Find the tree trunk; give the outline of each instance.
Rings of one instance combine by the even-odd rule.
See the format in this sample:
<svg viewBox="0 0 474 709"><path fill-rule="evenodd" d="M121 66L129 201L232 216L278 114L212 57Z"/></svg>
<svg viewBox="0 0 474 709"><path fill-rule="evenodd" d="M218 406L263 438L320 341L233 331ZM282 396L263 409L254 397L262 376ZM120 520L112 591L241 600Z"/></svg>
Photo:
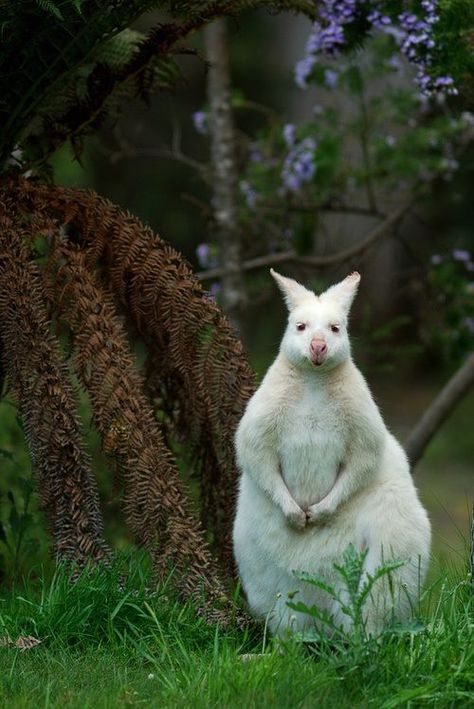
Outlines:
<svg viewBox="0 0 474 709"><path fill-rule="evenodd" d="M213 197L212 201L221 253L221 264L225 272L221 282L222 288L222 306L237 331L241 332L241 314L245 299L245 290L241 267L241 241L237 215L238 185L236 162L235 137L231 105L229 59L225 19L219 19L207 26L204 31L206 50L206 57L209 64L207 79L207 93L210 106L211 124L211 155L213 170Z"/></svg>

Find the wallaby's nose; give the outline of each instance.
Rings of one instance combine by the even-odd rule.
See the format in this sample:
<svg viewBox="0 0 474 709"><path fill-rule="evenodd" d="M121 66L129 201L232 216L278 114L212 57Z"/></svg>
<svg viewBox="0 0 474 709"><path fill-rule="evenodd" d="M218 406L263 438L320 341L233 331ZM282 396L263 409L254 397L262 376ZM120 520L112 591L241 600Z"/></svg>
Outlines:
<svg viewBox="0 0 474 709"><path fill-rule="evenodd" d="M323 362L326 357L327 351L327 345L325 341L321 339L313 338L310 344L310 350L311 358L314 364L319 365Z"/></svg>

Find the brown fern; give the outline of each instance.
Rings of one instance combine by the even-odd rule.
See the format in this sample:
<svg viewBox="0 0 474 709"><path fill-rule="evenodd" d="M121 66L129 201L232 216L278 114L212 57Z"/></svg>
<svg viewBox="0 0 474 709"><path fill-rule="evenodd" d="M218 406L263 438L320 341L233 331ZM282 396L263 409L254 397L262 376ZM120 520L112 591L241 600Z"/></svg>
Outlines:
<svg viewBox="0 0 474 709"><path fill-rule="evenodd" d="M231 567L231 534L237 477L234 460L233 441L235 429L254 384L242 347L218 307L210 301L182 257L137 219L94 193L35 184L30 181L21 181L13 188L24 210L32 214L46 211L67 227L68 240L84 250L87 270L93 270L99 261L110 286L134 325L148 345L149 353L147 391L153 395L156 404L168 411L175 435L186 435L192 458L201 477L203 521L213 528L218 545L218 552L226 569ZM149 363L159 363L159 369Z"/></svg>
<svg viewBox="0 0 474 709"><path fill-rule="evenodd" d="M49 331L46 309L37 268L29 260L20 232L6 213L5 204L0 204L0 331L3 366L17 400L32 461L39 480L42 504L49 520L52 531L54 553L57 559L72 560L79 564L104 558L109 551L102 537L103 528L96 487L90 471L89 461L82 447L80 428L75 409L74 397L67 367L62 360L58 343Z"/></svg>
<svg viewBox="0 0 474 709"><path fill-rule="evenodd" d="M182 484L175 464L165 444L149 403L143 392L143 381L135 367L122 325L116 315L112 298L96 281L86 263L86 255L76 248L63 245L57 249L55 256L61 266L54 279L60 298L60 313L67 321L73 333L74 359L77 374L90 396L96 426L102 437L105 450L114 461L125 484L124 509L131 530L150 551L157 574L162 579L173 569L173 580L183 597L193 596L200 608L212 613L213 602L225 597L200 525L190 509L189 498Z"/></svg>

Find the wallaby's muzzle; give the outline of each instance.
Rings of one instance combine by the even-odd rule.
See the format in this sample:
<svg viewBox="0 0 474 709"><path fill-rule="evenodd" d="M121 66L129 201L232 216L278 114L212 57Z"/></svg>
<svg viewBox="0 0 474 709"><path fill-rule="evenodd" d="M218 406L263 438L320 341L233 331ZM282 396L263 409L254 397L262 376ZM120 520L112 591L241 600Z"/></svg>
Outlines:
<svg viewBox="0 0 474 709"><path fill-rule="evenodd" d="M322 364L326 358L327 354L327 345L325 341L321 339L313 338L310 344L310 353L311 361L317 366Z"/></svg>

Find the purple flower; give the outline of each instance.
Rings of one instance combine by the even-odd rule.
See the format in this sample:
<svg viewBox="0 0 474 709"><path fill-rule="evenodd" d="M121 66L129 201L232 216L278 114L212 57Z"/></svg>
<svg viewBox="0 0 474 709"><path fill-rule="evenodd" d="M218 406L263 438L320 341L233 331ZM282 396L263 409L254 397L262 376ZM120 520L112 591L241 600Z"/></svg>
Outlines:
<svg viewBox="0 0 474 709"><path fill-rule="evenodd" d="M244 196L247 205L252 211L255 207L256 203L258 199L258 194L256 190L252 187L248 181L242 180L240 183L240 190Z"/></svg>
<svg viewBox="0 0 474 709"><path fill-rule="evenodd" d="M316 166L314 160L314 153L316 149L316 142L313 138L308 137L291 149L285 159L281 175L284 191L289 192L299 192L303 183L311 181L316 170Z"/></svg>
<svg viewBox="0 0 474 709"><path fill-rule="evenodd" d="M316 58L313 56L308 56L298 61L295 67L295 81L296 85L300 88L307 88L307 80L311 73L316 62Z"/></svg>
<svg viewBox="0 0 474 709"><path fill-rule="evenodd" d="M419 14L409 11L400 12L397 26L389 15L385 14L377 7L369 10L367 20L373 29L391 36L399 46L401 53L418 69L416 80L422 93L427 96L446 94L456 95L458 93L452 77L444 76L433 78L429 71L433 63L432 50L436 47L433 35L433 27L439 20L439 16L436 12L439 0L422 0ZM320 55L336 56L345 42L344 27L356 19L359 9L364 3L353 0L320 0L318 6L321 22L314 23L305 48L305 57L296 64L295 71L295 82L302 88L306 88L308 79Z"/></svg>
<svg viewBox="0 0 474 709"><path fill-rule="evenodd" d="M397 54L393 54L388 61L388 63L389 67L397 71L401 71L403 67L403 63L399 55Z"/></svg>
<svg viewBox="0 0 474 709"><path fill-rule="evenodd" d="M339 76L338 72L331 69L326 69L324 73L324 80L325 84L328 88L333 89L337 87Z"/></svg>
<svg viewBox="0 0 474 709"><path fill-rule="evenodd" d="M458 90L454 85L454 81L452 77L448 76L441 76L436 78L433 82L433 89L438 91L441 90L448 94L453 95L458 95Z"/></svg>
<svg viewBox="0 0 474 709"><path fill-rule="evenodd" d="M452 256L454 260L462 262L469 262L471 257L469 251L460 249L456 249L452 251Z"/></svg>
<svg viewBox="0 0 474 709"><path fill-rule="evenodd" d="M307 81L320 54L334 56L338 54L341 48L345 44L344 25L351 22L357 13L357 0L321 0L319 10L320 16L323 22L314 22L305 47L305 56L295 65L295 82L301 88L307 88Z"/></svg>
<svg viewBox="0 0 474 709"><path fill-rule="evenodd" d="M196 254L198 261L199 265L203 268L209 267L209 262L211 250L209 244L205 243L202 243L197 246L196 250Z"/></svg>
<svg viewBox="0 0 474 709"><path fill-rule="evenodd" d="M283 130L283 136L287 146L292 148L296 139L296 129L294 124L289 123L284 125Z"/></svg>
<svg viewBox="0 0 474 709"><path fill-rule="evenodd" d="M221 290L221 286L219 282L213 282L210 287L210 292L212 297L215 299Z"/></svg>
<svg viewBox="0 0 474 709"><path fill-rule="evenodd" d="M197 111L192 114L192 118L194 125L196 131L205 136L208 132L208 118L207 114L203 111Z"/></svg>
<svg viewBox="0 0 474 709"><path fill-rule="evenodd" d="M367 18L368 22L372 25L377 29L384 29L391 24L391 18L388 16L383 14L377 10L372 10L369 14Z"/></svg>
<svg viewBox="0 0 474 709"><path fill-rule="evenodd" d="M263 159L263 156L261 150L256 146L255 145L251 145L249 151L249 160L254 163L261 163Z"/></svg>

